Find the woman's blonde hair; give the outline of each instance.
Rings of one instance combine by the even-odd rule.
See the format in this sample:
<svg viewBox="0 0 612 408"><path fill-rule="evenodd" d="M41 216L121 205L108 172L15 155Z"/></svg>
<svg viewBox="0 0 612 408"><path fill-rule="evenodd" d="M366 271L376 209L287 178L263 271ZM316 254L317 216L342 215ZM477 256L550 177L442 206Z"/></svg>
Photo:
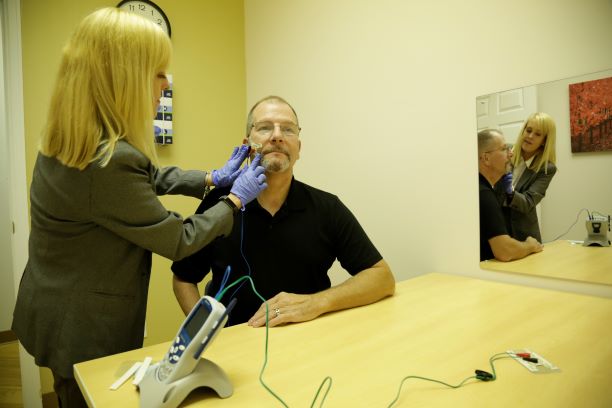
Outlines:
<svg viewBox="0 0 612 408"><path fill-rule="evenodd" d="M537 172L544 166L545 173L547 173L549 163L555 164L556 160L556 126L554 120L548 114L541 112L537 112L530 115L525 121L522 127L517 141L513 147L513 154L512 163L515 167L519 165L521 158L522 145L525 137L525 130L531 120L536 127L540 128L544 134L545 138L531 165L532 169Z"/></svg>
<svg viewBox="0 0 612 408"><path fill-rule="evenodd" d="M102 167L108 164L118 141L123 139L139 150L157 165L158 161L153 139L154 100L158 96L153 94L153 81L158 73L167 69L171 54L171 44L169 38L157 25L141 16L114 8L103 8L89 15L82 21L64 48L60 66L40 147L42 153L51 157L55 157L66 166L83 169L93 162L99 160Z"/></svg>

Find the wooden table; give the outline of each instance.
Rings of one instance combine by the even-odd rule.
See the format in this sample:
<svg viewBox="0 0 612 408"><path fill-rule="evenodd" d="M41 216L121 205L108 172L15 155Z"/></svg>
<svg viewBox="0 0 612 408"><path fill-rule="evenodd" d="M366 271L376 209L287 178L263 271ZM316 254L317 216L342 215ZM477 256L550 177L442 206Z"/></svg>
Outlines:
<svg viewBox="0 0 612 408"><path fill-rule="evenodd" d="M576 281L612 285L612 247L586 247L579 243L562 240L545 244L543 252L532 254L522 259L509 262L502 262L495 260L488 260L480 262L481 268L491 270L508 272Z"/></svg>
<svg viewBox="0 0 612 408"><path fill-rule="evenodd" d="M489 356L506 350L526 348L538 353L561 369L559 373L533 374L511 358L496 362L497 378L494 382L470 382L458 389L451 389L432 382L409 380L405 383L397 407L612 407L612 300L600 298L486 281L453 275L428 274L398 283L395 296L369 306L328 314L310 322L269 329L269 360L264 375L265 382L291 407L309 407L319 385L326 376L331 376L334 382L323 407L387 407L395 397L402 378L409 375L425 376L456 385L478 368L489 371ZM257 381L263 362L265 330L241 325L224 329L204 355L224 368L234 385L234 395L227 399L220 399L209 390L196 390L182 406L223 407L274 407L281 406ZM126 384L116 391L110 391L109 386L133 363L151 355L156 362L162 358L170 343L164 343L75 365L75 375L91 406L110 407L138 407L139 394L131 384Z"/></svg>

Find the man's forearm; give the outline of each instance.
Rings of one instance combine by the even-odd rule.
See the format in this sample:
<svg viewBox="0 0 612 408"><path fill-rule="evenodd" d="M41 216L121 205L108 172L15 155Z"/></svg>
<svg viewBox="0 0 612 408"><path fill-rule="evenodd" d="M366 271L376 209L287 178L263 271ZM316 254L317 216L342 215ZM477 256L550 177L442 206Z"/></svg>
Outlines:
<svg viewBox="0 0 612 408"><path fill-rule="evenodd" d="M524 241L519 241L507 235L501 235L490 239L489 242L494 255L497 260L504 262L513 261L511 260L521 259L535 252L538 252L542 250L542 245L536 240L530 237L529 237Z"/></svg>
<svg viewBox="0 0 612 408"><path fill-rule="evenodd" d="M198 290L197 285L192 283L183 281L175 276L173 278L173 287L174 293L181 308L186 316L191 311L194 306L200 299L200 294Z"/></svg>
<svg viewBox="0 0 612 408"><path fill-rule="evenodd" d="M373 303L385 297L393 295L395 288L395 280L387 263L383 259L372 267L362 271L339 285L313 295L321 309L321 314L334 311L355 307Z"/></svg>
<svg viewBox="0 0 612 408"><path fill-rule="evenodd" d="M269 321L270 327L295 322L301 322L311 320L325 313L370 304L394 293L395 287L395 280L386 262L382 260L373 266L358 273L341 284L329 289L314 294L308 295L281 292L267 301L268 308L276 312ZM266 324L265 304L261 306L249 320L248 324L254 327L260 327Z"/></svg>

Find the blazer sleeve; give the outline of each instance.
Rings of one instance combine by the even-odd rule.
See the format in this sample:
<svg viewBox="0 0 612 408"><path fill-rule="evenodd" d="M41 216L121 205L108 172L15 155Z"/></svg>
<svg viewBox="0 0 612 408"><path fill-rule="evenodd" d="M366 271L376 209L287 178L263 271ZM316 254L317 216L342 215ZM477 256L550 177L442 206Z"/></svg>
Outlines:
<svg viewBox="0 0 612 408"><path fill-rule="evenodd" d="M529 181L523 185L519 185L515 191L512 200L509 204L509 207L521 213L528 213L533 210L538 203L544 198L547 189L551 181L557 170L553 164L549 164L546 172L542 169L536 173L531 172ZM528 174L523 174L524 178Z"/></svg>
<svg viewBox="0 0 612 408"><path fill-rule="evenodd" d="M201 199L203 198L205 189L205 180L206 172L197 170L192 170L186 171L174 166L170 166L159 169L152 167L152 171L156 195L163 195L167 194L174 195L183 195Z"/></svg>
<svg viewBox="0 0 612 408"><path fill-rule="evenodd" d="M178 261L173 262L171 269L178 278L184 281L196 284L202 281L209 272L211 268L212 258L211 254L214 250L214 244L205 247L193 254ZM205 197L196 210L196 214L202 214L218 203L219 197L227 193L230 188L214 188L212 192Z"/></svg>
<svg viewBox="0 0 612 408"><path fill-rule="evenodd" d="M165 190L179 191L178 172L174 171L174 176L164 173L155 174L149 160L134 148L122 146L117 148L111 160L105 168L96 167L91 176L91 187L89 204L91 216L96 223L117 235L143 248L172 260L178 260L194 253L216 238L230 233L233 225L233 212L226 204L219 203L202 214L197 214L183 219L180 214L166 210L158 198L156 180L163 180Z"/></svg>

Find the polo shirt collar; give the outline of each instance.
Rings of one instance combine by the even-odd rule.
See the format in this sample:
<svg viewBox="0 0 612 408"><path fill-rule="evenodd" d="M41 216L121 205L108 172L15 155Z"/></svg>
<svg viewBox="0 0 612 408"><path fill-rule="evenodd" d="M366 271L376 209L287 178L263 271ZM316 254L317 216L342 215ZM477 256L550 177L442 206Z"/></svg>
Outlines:
<svg viewBox="0 0 612 408"><path fill-rule="evenodd" d="M306 190L303 183L296 180L294 176L292 176L291 183L287 197L285 201L279 210L282 211L283 209L291 211L301 211L306 209L306 205L307 195ZM255 207L263 209L256 199L246 205L248 207Z"/></svg>
<svg viewBox="0 0 612 408"><path fill-rule="evenodd" d="M481 184L486 186L493 190L493 186L491 186L491 185L484 175L482 175L479 171L479 180Z"/></svg>
<svg viewBox="0 0 612 408"><path fill-rule="evenodd" d="M295 179L295 177L292 177L290 188L286 199L284 205L290 210L304 210L306 207L306 202L307 198L306 191L303 184Z"/></svg>

